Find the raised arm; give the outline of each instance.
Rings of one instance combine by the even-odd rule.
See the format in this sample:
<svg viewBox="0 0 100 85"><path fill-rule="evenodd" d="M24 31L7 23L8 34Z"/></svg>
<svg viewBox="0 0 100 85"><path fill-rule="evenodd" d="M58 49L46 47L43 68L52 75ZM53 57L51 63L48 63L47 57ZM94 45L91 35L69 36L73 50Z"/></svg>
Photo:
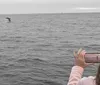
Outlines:
<svg viewBox="0 0 100 85"><path fill-rule="evenodd" d="M77 53L75 52L74 51L75 62L75 66L73 66L71 72L68 83L67 85L81 85L79 81L81 78L85 67L90 66L88 65L92 65L90 64L85 62L84 56L86 52L84 51L86 50L79 49Z"/></svg>
<svg viewBox="0 0 100 85"><path fill-rule="evenodd" d="M73 66L71 72L68 83L67 85L77 85L82 76L84 69L82 67L78 66Z"/></svg>

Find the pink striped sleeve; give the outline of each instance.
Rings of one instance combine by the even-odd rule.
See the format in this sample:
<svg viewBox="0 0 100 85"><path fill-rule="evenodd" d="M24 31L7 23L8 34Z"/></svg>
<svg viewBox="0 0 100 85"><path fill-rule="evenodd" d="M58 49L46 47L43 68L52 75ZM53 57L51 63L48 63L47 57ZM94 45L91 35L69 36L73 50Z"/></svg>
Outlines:
<svg viewBox="0 0 100 85"><path fill-rule="evenodd" d="M77 85L79 80L81 79L84 69L82 67L78 66L73 66L71 72L68 83L67 85Z"/></svg>

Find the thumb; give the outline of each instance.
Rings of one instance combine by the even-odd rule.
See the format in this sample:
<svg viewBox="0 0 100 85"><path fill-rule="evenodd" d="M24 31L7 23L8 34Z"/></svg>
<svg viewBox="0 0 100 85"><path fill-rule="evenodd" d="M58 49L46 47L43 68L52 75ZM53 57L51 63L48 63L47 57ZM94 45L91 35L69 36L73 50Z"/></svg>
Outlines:
<svg viewBox="0 0 100 85"><path fill-rule="evenodd" d="M94 65L96 63L88 63L88 65Z"/></svg>
<svg viewBox="0 0 100 85"><path fill-rule="evenodd" d="M94 65L96 63L86 63L86 66Z"/></svg>

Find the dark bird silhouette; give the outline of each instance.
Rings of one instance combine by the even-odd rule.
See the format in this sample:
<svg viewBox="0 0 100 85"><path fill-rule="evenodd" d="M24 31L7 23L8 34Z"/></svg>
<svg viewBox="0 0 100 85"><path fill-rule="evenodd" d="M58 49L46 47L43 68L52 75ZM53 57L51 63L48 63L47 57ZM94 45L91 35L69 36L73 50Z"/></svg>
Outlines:
<svg viewBox="0 0 100 85"><path fill-rule="evenodd" d="M11 22L11 18L7 17L5 18L9 21L7 22Z"/></svg>

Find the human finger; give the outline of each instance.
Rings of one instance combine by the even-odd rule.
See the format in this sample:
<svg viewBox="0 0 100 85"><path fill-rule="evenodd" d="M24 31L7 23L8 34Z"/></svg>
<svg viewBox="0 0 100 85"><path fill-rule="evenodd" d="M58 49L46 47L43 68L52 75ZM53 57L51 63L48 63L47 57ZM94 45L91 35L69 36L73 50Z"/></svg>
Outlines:
<svg viewBox="0 0 100 85"><path fill-rule="evenodd" d="M89 65L94 65L96 63L86 63Z"/></svg>
<svg viewBox="0 0 100 85"><path fill-rule="evenodd" d="M86 63L86 66L95 65L95 63Z"/></svg>
<svg viewBox="0 0 100 85"><path fill-rule="evenodd" d="M81 52L84 57L86 52L85 50L81 50L83 51Z"/></svg>
<svg viewBox="0 0 100 85"><path fill-rule="evenodd" d="M80 48L77 53L78 57L77 55L78 58L82 58L82 54L81 56L83 50L81 49L83 48Z"/></svg>
<svg viewBox="0 0 100 85"><path fill-rule="evenodd" d="M76 51L73 52L75 59L77 56L77 55Z"/></svg>
<svg viewBox="0 0 100 85"><path fill-rule="evenodd" d="M80 48L77 53L78 54L80 54L82 50L82 48Z"/></svg>
<svg viewBox="0 0 100 85"><path fill-rule="evenodd" d="M82 50L81 55L82 55L82 59L86 59L84 58L86 51L84 50Z"/></svg>
<svg viewBox="0 0 100 85"><path fill-rule="evenodd" d="M84 58L84 57L80 51L79 56L79 58L83 60Z"/></svg>

